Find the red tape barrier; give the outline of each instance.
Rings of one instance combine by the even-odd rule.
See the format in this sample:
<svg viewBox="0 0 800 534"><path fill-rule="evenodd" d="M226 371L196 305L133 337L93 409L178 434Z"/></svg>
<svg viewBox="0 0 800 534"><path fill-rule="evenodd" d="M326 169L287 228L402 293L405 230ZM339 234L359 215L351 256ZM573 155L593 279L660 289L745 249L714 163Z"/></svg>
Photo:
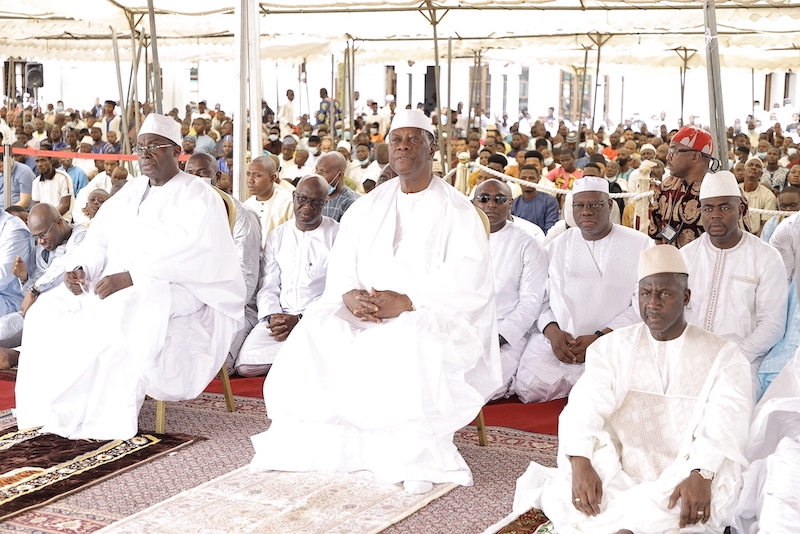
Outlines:
<svg viewBox="0 0 800 534"><path fill-rule="evenodd" d="M86 159L99 160L132 161L138 161L137 155L123 154L107 154L70 152L58 151L42 150L26 148L12 148L12 154L18 154L36 157L37 156L49 157ZM191 155L185 154L181 154L178 161L187 161Z"/></svg>

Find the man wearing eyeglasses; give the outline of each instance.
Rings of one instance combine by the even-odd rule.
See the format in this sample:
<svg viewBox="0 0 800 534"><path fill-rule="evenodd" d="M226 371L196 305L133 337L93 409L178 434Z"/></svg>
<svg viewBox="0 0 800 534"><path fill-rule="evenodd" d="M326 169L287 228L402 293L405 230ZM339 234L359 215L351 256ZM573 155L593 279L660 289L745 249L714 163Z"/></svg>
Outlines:
<svg viewBox="0 0 800 534"><path fill-rule="evenodd" d="M258 323L248 335L234 364L235 369L240 375L249 377L266 374L286 340L301 319L307 307L321 296L324 290L330 252L340 225L334 220L322 214L326 202L328 186L326 181L318 175L309 175L300 179L293 195L293 205L294 217L271 232L264 249L257 301L258 305Z"/></svg>
<svg viewBox="0 0 800 534"><path fill-rule="evenodd" d="M584 369L587 347L607 333L640 321L635 304L635 294L637 283L635 266L642 250L654 246L653 240L640 232L610 222L612 203L609 197L609 185L605 178L589 176L574 181L571 210L576 224L548 244L549 271L546 296L537 324L538 331L533 333L522 355L514 384L519 398L525 402L539 402L566 397Z"/></svg>
<svg viewBox="0 0 800 534"><path fill-rule="evenodd" d="M170 117L150 113L143 123L134 149L143 175L133 179L103 205L66 268L65 284L43 294L26 316L16 391L18 423L24 428L43 426L43 431L74 439L129 439L138 432L138 413L146 394L158 400L173 401L197 397L221 368L234 336L242 326L245 288L225 211L218 194L198 179L179 170L180 125Z"/></svg>
<svg viewBox="0 0 800 534"><path fill-rule="evenodd" d="M56 208L49 204L39 203L32 208L28 216L28 227L36 243L33 259L29 260L23 256L17 255L11 267L14 275L18 280L23 299L19 313L7 314L0 318L0 350L6 357L9 367L16 365L19 354L16 350L9 350L19 345L23 329L23 318L28 310L36 301L41 294L61 285L65 274L65 266L78 245L83 241L86 233L86 226L80 225L74 226L66 222ZM2 368L3 359L0 359L0 368Z"/></svg>
<svg viewBox="0 0 800 534"><path fill-rule="evenodd" d="M671 244L679 248L683 247L701 235L704 230L700 218L700 206L699 195L701 183L714 160L712 156L713 148L712 136L707 132L693 126L684 126L671 140L666 157L666 165L670 175L662 181L660 193L656 195L648 232L651 237L662 243Z"/></svg>
<svg viewBox="0 0 800 534"><path fill-rule="evenodd" d="M513 380L520 358L529 338L529 330L539 316L544 298L547 276L547 254L538 241L515 221L510 221L511 191L508 185L496 179L490 179L478 184L472 203L485 213L490 223L489 243L497 306L497 324L503 379L503 385L492 398L499 398L513 394Z"/></svg>

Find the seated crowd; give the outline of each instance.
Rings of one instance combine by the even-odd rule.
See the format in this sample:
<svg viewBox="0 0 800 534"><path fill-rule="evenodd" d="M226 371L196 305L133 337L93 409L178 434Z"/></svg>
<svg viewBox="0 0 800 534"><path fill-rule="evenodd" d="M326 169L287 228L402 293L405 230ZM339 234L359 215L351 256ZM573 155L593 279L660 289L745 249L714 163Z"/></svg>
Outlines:
<svg viewBox="0 0 800 534"><path fill-rule="evenodd" d="M144 394L167 400L196 396L222 366L242 376L268 375L265 391L275 429L255 438L257 465L274 469L369 469L413 492L427 492L430 482L472 483L468 469L452 445L452 431L469 422L485 401L514 396L527 403L570 397L560 423L559 469L549 470L534 463L518 484L514 514L541 507L561 532L671 532L693 524L698 532L719 532L736 521L747 526L759 520L761 502L744 510L737 498L743 470L748 492L770 474L748 475L746 452L751 411L775 380L784 398L800 394L780 372L793 370L800 337L796 268L800 259L800 197L800 152L778 124L762 133L729 131L731 171L717 171L711 134L695 126L652 132L644 125L572 132L562 123L551 133L540 120L530 126L467 125L461 109L444 115L370 105L359 115L352 140L334 141L338 106L325 95L314 125L306 118L264 116L264 152L252 158L244 172L233 169L232 121L221 110L187 106L186 116L146 114L143 124L124 133L112 100L81 115L0 109L5 133L15 130L12 147L64 152L66 157L12 155L12 205L0 212L0 368L20 367L17 394L20 422L73 438L131 436ZM330 457L307 463L288 436L315 429L345 447L378 447L387 439L351 398L339 404L361 440L278 400L279 392L307 379L322 405L325 373L348 380L342 370L364 365L378 341L375 327L384 322L388 370L406 379L394 352L463 351L463 360L473 358L466 382L441 386L455 397L459 418L438 420L428 455L440 459L406 457L391 469L367 455L359 465ZM451 169L461 152L480 165L469 174L467 198L442 171L434 124L445 121ZM131 325L116 338L64 350L59 332L99 331L113 324ZM353 358L310 374L311 354L338 350L340 337ZM467 274L433 267L436 249L465 257ZM138 157L133 178L117 158L126 134ZM119 354L162 354L151 368L148 360L128 358L122 371L108 367ZM87 399L112 398L113 388L135 393L81 413ZM644 184L653 192L644 211L630 196ZM241 202L232 195L236 171L251 195ZM390 415L413 429L420 421L400 412ZM353 386L380 397L385 384ZM48 394L44 396L38 372L48 366ZM477 335L490 334L492 343L466 343ZM156 340L135 338L144 327ZM286 352L305 354L289 365ZM423 405L421 420L436 419ZM430 361L412 363L428 373ZM464 317L446 314L455 305ZM94 386L69 389L90 379ZM330 395L345 395L340 384Z"/></svg>

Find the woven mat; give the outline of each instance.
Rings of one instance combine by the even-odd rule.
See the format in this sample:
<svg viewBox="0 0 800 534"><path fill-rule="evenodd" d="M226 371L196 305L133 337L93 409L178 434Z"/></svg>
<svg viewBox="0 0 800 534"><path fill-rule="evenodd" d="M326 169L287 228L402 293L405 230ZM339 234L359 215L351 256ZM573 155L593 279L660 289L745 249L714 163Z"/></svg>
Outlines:
<svg viewBox="0 0 800 534"><path fill-rule="evenodd" d="M0 414L0 491L0 522L24 511L35 508L107 479L127 470L193 443L198 439L192 436L172 435L140 434L128 440L69 440L52 434L42 433L37 430L18 430L10 410Z"/></svg>

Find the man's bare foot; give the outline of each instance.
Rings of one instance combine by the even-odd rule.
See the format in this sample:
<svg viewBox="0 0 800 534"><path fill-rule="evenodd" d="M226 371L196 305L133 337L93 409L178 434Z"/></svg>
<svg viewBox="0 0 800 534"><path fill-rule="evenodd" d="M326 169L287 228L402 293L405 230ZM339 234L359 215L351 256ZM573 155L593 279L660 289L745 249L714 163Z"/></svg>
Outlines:
<svg viewBox="0 0 800 534"><path fill-rule="evenodd" d="M17 366L19 358L20 353L16 350L4 348L0 348L0 370L8 370L13 367Z"/></svg>

